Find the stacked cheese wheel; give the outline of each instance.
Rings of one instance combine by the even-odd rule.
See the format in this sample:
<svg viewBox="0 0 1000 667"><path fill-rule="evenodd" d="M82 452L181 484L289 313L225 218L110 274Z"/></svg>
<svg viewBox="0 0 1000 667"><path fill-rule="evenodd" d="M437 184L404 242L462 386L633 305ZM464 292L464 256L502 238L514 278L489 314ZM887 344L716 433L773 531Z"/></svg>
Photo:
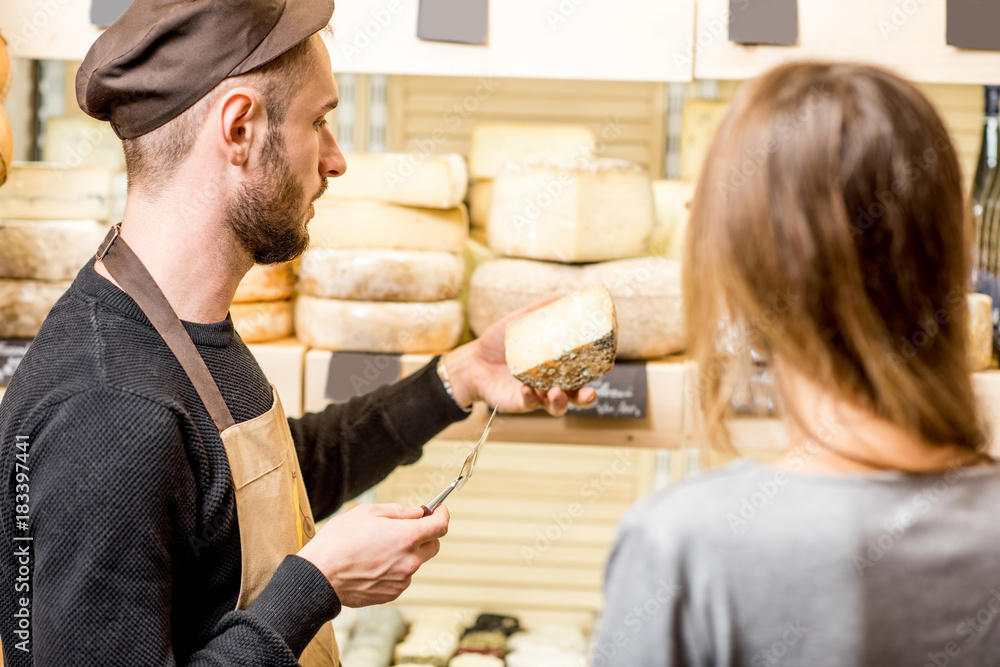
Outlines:
<svg viewBox="0 0 1000 667"><path fill-rule="evenodd" d="M7 183L0 189L0 338L29 338L35 335L52 306L68 288L77 273L93 256L107 232L111 198L111 173L101 169L68 169L42 163L14 163L9 171Z"/></svg>
<svg viewBox="0 0 1000 667"><path fill-rule="evenodd" d="M2 105L0 105L0 185L5 182L9 168L13 159L13 135L9 120ZM5 39L0 34L0 104L4 102L10 89L12 78L12 71L10 59Z"/></svg>
<svg viewBox="0 0 1000 667"><path fill-rule="evenodd" d="M294 262L273 265L255 265L245 276L238 287L230 312L236 330L244 341L249 343L269 341L291 336L293 332L293 296L295 284L295 273Z"/></svg>
<svg viewBox="0 0 1000 667"><path fill-rule="evenodd" d="M295 327L298 338L310 346L328 349L391 353L421 353L446 351L456 345L464 327L464 313L460 299L465 265L463 252L468 235L468 215L463 203L468 177L463 158L455 155L421 157L399 154L349 156L346 176L331 181L330 194L316 202L316 217L309 223L310 247L302 258L300 269L300 297L296 304Z"/></svg>
<svg viewBox="0 0 1000 667"><path fill-rule="evenodd" d="M471 182L469 189L469 206L473 238L485 244L487 240L487 224L494 180L499 172L509 163L530 162L549 159L572 163L581 160L592 160L595 154L596 136L589 127L582 125L539 124L478 123L473 128L471 136L469 166Z"/></svg>
<svg viewBox="0 0 1000 667"><path fill-rule="evenodd" d="M675 260L647 255L655 223L653 191L649 177L640 167L620 160L596 159L565 163L551 160L507 164L494 179L489 214L488 237L491 250L507 257L482 263L472 277L469 295L469 318L473 332L480 336L488 326L509 313L544 298L565 295L586 287L604 285L612 296L618 323L618 359L649 359L683 350L685 340L680 264Z"/></svg>

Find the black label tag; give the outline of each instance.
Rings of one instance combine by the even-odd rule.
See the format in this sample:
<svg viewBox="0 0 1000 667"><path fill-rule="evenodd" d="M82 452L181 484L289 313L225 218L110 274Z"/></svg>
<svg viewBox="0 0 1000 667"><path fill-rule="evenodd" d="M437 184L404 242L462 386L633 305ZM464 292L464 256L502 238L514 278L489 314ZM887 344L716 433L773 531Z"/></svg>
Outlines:
<svg viewBox="0 0 1000 667"><path fill-rule="evenodd" d="M730 12L729 39L734 42L745 44L765 44L787 46L795 45L798 40L798 23L797 0L730 0Z"/></svg>
<svg viewBox="0 0 1000 667"><path fill-rule="evenodd" d="M326 398L336 403L344 403L354 397L364 395L382 386L394 383L400 378L401 364L400 355L353 352L337 352L332 355L329 366L326 393Z"/></svg>
<svg viewBox="0 0 1000 667"><path fill-rule="evenodd" d="M605 418L621 418L644 419L647 414L648 387L646 366L645 362L616 362L614 368L602 378L585 385L596 389L599 398L594 405L586 409L570 408L570 415L575 416Z"/></svg>
<svg viewBox="0 0 1000 667"><path fill-rule="evenodd" d="M91 22L99 27L107 27L114 23L131 5L133 0L93 0L91 11Z"/></svg>
<svg viewBox="0 0 1000 667"><path fill-rule="evenodd" d="M424 40L477 44L486 44L488 32L488 0L419 0L417 37Z"/></svg>
<svg viewBox="0 0 1000 667"><path fill-rule="evenodd" d="M993 50L1000 50L1000 0L947 0L946 39L948 45L963 48Z"/></svg>
<svg viewBox="0 0 1000 667"><path fill-rule="evenodd" d="M31 339L4 339L0 341L0 386L6 386L26 353L31 342Z"/></svg>

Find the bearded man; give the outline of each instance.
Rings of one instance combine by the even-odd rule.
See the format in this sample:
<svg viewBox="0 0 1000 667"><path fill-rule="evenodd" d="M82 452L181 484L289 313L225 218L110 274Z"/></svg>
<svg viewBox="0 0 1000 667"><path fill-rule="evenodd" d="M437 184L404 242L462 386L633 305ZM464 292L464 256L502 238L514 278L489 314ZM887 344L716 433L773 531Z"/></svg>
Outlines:
<svg viewBox="0 0 1000 667"><path fill-rule="evenodd" d="M52 311L14 376L0 408L0 462L5 480L0 508L0 633L6 665L148 665L333 666L339 662L330 622L344 605L355 607L392 601L405 589L418 566L436 554L450 518L444 506L424 518L422 509L395 505L366 505L333 517L317 534L313 523L385 477L395 466L419 459L423 444L483 399L509 413L543 408L559 416L571 400L588 405L596 396L532 391L512 378L503 360L503 323L396 384L300 419L285 419L279 400L232 324L228 311L239 281L254 263L291 261L306 248L313 202L347 167L325 118L339 98L321 32L330 21L334 0L138 0L94 44L77 75L78 102L87 114L110 122L125 146L130 187L124 216Z"/></svg>

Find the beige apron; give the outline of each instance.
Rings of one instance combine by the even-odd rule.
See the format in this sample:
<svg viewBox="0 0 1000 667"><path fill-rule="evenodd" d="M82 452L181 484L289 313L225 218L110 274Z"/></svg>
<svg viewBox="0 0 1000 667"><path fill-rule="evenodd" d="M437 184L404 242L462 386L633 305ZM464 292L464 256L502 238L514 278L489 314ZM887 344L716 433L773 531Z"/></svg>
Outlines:
<svg viewBox="0 0 1000 667"><path fill-rule="evenodd" d="M178 359L215 422L226 451L234 484L241 544L241 583L237 609L245 609L254 601L272 577L278 566L287 555L296 553L316 534L313 519L288 423L276 391L272 386L273 404L269 411L254 419L236 425L214 380L180 321L139 259L118 235L120 227L115 225L96 254L124 291L133 298ZM299 663L304 667L338 667L339 653L331 622L326 623L302 653Z"/></svg>

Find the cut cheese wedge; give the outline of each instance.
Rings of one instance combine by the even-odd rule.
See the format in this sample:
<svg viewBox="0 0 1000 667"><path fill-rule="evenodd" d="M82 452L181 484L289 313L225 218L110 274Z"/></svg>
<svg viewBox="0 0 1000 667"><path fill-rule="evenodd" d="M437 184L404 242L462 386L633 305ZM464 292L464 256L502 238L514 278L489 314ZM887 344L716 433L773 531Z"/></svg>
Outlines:
<svg viewBox="0 0 1000 667"><path fill-rule="evenodd" d="M683 258L685 234L690 213L688 206L694 196L695 182L674 180L653 180L652 185L656 215L656 222L649 246L650 255L662 255L679 261Z"/></svg>
<svg viewBox="0 0 1000 667"><path fill-rule="evenodd" d="M560 161L589 160L594 158L596 141L595 133L585 125L486 123L476 123L471 132L469 167L470 177L474 179L491 179L509 163L554 159Z"/></svg>
<svg viewBox="0 0 1000 667"><path fill-rule="evenodd" d="M604 376L613 366L617 345L618 329L613 300L605 287L599 286L576 292L522 316L508 324L505 333L505 348L506 360L512 374L524 384L543 391L556 387L569 391L578 389L590 382Z"/></svg>
<svg viewBox="0 0 1000 667"><path fill-rule="evenodd" d="M581 266L505 258L487 261L479 265L470 282L468 309L471 328L476 335L481 335L492 324L512 312L546 298L566 295L581 288L603 285L607 288L614 302L619 329L618 359L651 359L684 350L686 338L682 294L680 262L661 257L643 257Z"/></svg>
<svg viewBox="0 0 1000 667"><path fill-rule="evenodd" d="M54 282L27 280L10 280L0 279L0 338L31 338L35 336L49 312L62 295L69 289L73 281L60 281Z"/></svg>
<svg viewBox="0 0 1000 667"><path fill-rule="evenodd" d="M406 207L370 201L355 201L320 199L315 204L315 216L308 226L311 248L385 248L415 250L434 250L461 253L468 236L468 217L464 204L447 210Z"/></svg>
<svg viewBox="0 0 1000 667"><path fill-rule="evenodd" d="M284 300L293 297L295 285L295 261L271 265L254 265L243 278L238 287L233 299L234 303L246 303Z"/></svg>
<svg viewBox="0 0 1000 667"><path fill-rule="evenodd" d="M289 300L281 301L235 304L230 307L230 314L232 318L235 330L246 343L264 342L289 337L293 332L293 302Z"/></svg>
<svg viewBox="0 0 1000 667"><path fill-rule="evenodd" d="M426 155L415 153L384 153L380 154L358 154L347 156L347 169L344 175L329 181L328 197L344 199L366 199L411 206L444 209L455 208L465 199L468 183L468 173L464 157L458 154Z"/></svg>
<svg viewBox="0 0 1000 667"><path fill-rule="evenodd" d="M69 220L85 219L108 220L111 209L111 172L103 169L74 169L46 163L15 162L9 171L7 183L0 190L0 219Z"/></svg>
<svg viewBox="0 0 1000 667"><path fill-rule="evenodd" d="M381 302L328 299L303 296L297 300L295 320L296 333L299 340L309 346L327 349L390 353L435 353L452 349L459 340L464 322L462 305L457 299L426 303Z"/></svg>
<svg viewBox="0 0 1000 667"><path fill-rule="evenodd" d="M648 175L638 166L621 160L600 159L582 164L566 164L548 162L507 166L493 182L487 232L491 249L505 256L573 262L584 262L619 259L645 254L654 225L653 195Z"/></svg>
<svg viewBox="0 0 1000 667"><path fill-rule="evenodd" d="M968 293L969 317L969 348L968 353L971 371L981 371L990 367L992 359L992 344L993 336L992 313L993 304L990 296L977 293Z"/></svg>
<svg viewBox="0 0 1000 667"><path fill-rule="evenodd" d="M367 249L342 249L314 248L307 251L302 258L300 281L302 293L311 296L354 300L419 302L440 301L457 297L462 289L465 266L464 257L446 252Z"/></svg>
<svg viewBox="0 0 1000 667"><path fill-rule="evenodd" d="M109 229L107 224L94 220L47 221L30 220L0 220L0 278L11 278L41 280L68 280L73 278L88 260L93 258Z"/></svg>

